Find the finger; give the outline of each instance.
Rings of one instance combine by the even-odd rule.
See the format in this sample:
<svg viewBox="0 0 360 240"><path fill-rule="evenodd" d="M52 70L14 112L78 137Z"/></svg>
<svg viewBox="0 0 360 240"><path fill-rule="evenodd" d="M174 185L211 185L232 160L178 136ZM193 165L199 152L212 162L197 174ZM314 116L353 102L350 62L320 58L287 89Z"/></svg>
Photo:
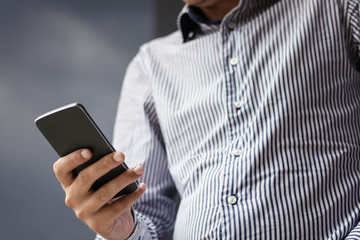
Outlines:
<svg viewBox="0 0 360 240"><path fill-rule="evenodd" d="M127 210L133 206L141 197L145 191L147 186L143 183L141 183L136 191L123 197L112 203L103 207L101 210L99 210L98 214L100 218L104 219L105 216L109 219L115 220L116 219L120 216Z"/></svg>
<svg viewBox="0 0 360 240"><path fill-rule="evenodd" d="M124 157L123 153L119 152L115 152L110 154L109 154L81 171L80 171L78 175L74 181L72 187L76 189L77 190L79 194L88 193L93 183L105 174L114 168L118 166L124 162Z"/></svg>
<svg viewBox="0 0 360 240"><path fill-rule="evenodd" d="M90 205L90 207L82 207L81 209L93 209L96 211L103 206L92 205L93 203L89 197L93 193L89 191L94 182L106 173L117 166L124 162L124 155L120 152L116 152L107 155L79 172L79 173L71 185L66 188L66 205L72 208L81 205L86 206ZM80 214L76 215L84 215L81 213L89 211L80 211Z"/></svg>
<svg viewBox="0 0 360 240"><path fill-rule="evenodd" d="M144 172L144 171L143 167L139 166L135 167L127 170L121 174L104 185L92 194L91 195L91 205L92 203L94 209L99 209L111 200L119 191L123 189L130 184L136 181Z"/></svg>
<svg viewBox="0 0 360 240"><path fill-rule="evenodd" d="M64 188L69 187L67 186L71 185L74 180L72 170L90 159L92 155L90 150L86 149L81 149L76 151L75 151L61 158L55 162L53 166L53 170L57 178L60 182L63 187Z"/></svg>
<svg viewBox="0 0 360 240"><path fill-rule="evenodd" d="M102 208L93 215L91 221L87 222L88 226L105 237L110 239L114 228L121 226L123 234L124 233L129 231L129 235L133 229L133 219L130 208L137 201L138 201L143 194L146 188L145 184L141 183L136 191L115 201L111 205L107 205Z"/></svg>

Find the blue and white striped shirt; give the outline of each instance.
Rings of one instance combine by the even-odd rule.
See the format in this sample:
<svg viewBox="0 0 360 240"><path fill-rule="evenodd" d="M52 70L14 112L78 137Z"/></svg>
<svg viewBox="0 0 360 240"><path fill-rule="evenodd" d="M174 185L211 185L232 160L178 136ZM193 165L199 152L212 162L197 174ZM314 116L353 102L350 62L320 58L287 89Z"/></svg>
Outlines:
<svg viewBox="0 0 360 240"><path fill-rule="evenodd" d="M148 185L144 195L134 207L136 216L136 228L130 239L344 239L360 239L360 0L243 0L218 24L207 24L194 20L187 5L179 16L179 31L144 45L129 66L123 85L114 135L114 146L124 152L128 165L144 165L145 173L141 180ZM181 201L176 201L177 192Z"/></svg>

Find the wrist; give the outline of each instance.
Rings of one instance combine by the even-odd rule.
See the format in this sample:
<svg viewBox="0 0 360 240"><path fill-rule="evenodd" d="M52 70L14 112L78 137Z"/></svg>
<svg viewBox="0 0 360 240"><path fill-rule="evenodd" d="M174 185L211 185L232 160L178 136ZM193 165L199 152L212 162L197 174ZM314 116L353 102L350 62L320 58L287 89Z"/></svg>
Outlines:
<svg viewBox="0 0 360 240"><path fill-rule="evenodd" d="M131 232L126 239L128 239L134 232L136 228L137 224L137 219L136 214L133 208L131 206L131 212L133 223L133 227Z"/></svg>

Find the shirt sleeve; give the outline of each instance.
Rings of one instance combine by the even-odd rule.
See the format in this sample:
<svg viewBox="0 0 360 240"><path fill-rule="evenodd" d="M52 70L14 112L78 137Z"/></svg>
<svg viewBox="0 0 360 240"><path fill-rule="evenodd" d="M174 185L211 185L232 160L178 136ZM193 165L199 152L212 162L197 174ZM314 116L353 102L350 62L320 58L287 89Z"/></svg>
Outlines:
<svg viewBox="0 0 360 240"><path fill-rule="evenodd" d="M352 230L349 234L345 239L348 240L360 240L360 223L358 223L356 227L353 229Z"/></svg>
<svg viewBox="0 0 360 240"><path fill-rule="evenodd" d="M176 200L178 195L173 181L169 171L164 143L156 111L156 107L152 91L151 78L148 73L145 61L141 50L130 64L126 73L122 89L119 103L114 131L114 148L125 153L125 163L130 167L137 165L144 166L145 172L140 180L146 184L147 188L143 196L133 207L135 211L136 225L134 232L129 239L169 239L172 235L178 205Z"/></svg>
<svg viewBox="0 0 360 240"><path fill-rule="evenodd" d="M349 23L350 31L352 38L352 49L355 55L357 67L360 71L360 1L358 0L348 0L347 5L347 18ZM351 231L347 237L344 239L349 240L360 240L360 223L358 223Z"/></svg>
<svg viewBox="0 0 360 240"><path fill-rule="evenodd" d="M350 58L350 59L354 64L357 70L360 71L360 1L358 0L345 0L346 4L345 5L345 23L347 31L346 30L345 37L349 46L348 50Z"/></svg>

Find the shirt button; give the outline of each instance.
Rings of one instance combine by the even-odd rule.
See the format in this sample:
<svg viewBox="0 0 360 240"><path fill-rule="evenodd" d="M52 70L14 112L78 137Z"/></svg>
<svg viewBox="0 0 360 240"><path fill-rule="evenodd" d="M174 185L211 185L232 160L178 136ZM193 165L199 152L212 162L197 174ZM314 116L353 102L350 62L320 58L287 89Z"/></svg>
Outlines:
<svg viewBox="0 0 360 240"><path fill-rule="evenodd" d="M238 58L234 57L236 58L232 58L230 59L230 63L232 66L236 66L238 63Z"/></svg>
<svg viewBox="0 0 360 240"><path fill-rule="evenodd" d="M241 155L242 154L242 150L240 149L237 149L233 150L232 154L237 157Z"/></svg>
<svg viewBox="0 0 360 240"><path fill-rule="evenodd" d="M194 36L194 32L189 32L188 37L190 39L192 39Z"/></svg>
<svg viewBox="0 0 360 240"><path fill-rule="evenodd" d="M240 109L242 107L243 103L240 101L235 101L233 104L233 105L236 109Z"/></svg>
<svg viewBox="0 0 360 240"><path fill-rule="evenodd" d="M231 30L235 29L236 27L236 23L234 22L228 22L227 25L227 27Z"/></svg>
<svg viewBox="0 0 360 240"><path fill-rule="evenodd" d="M227 202L232 205L235 205L236 204L238 199L237 198L235 195L231 195L227 197Z"/></svg>

